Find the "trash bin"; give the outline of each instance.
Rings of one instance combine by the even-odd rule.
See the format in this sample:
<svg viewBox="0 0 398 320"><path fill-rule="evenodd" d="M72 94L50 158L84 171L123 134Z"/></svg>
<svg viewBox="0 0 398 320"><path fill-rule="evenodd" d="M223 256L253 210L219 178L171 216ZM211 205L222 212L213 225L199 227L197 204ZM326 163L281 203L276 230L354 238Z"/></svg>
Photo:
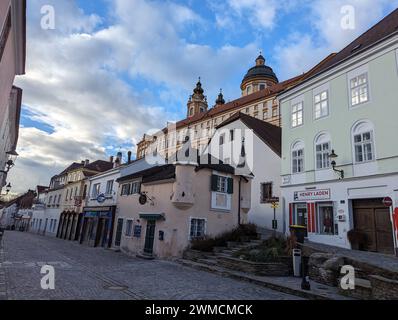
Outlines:
<svg viewBox="0 0 398 320"><path fill-rule="evenodd" d="M290 230L291 234L295 236L298 243L299 243L303 244L307 231L307 227L305 226L296 225L292 225L291 227L290 225Z"/></svg>
<svg viewBox="0 0 398 320"><path fill-rule="evenodd" d="M293 249L293 268L294 276L297 277L301 277L301 266L302 260L301 256L302 254L300 249Z"/></svg>

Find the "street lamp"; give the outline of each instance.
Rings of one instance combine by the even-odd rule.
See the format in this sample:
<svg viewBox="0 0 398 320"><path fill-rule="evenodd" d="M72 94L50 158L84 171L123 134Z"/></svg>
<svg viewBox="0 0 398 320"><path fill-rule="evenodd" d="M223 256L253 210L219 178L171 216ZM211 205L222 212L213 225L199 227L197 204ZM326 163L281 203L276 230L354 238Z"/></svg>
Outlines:
<svg viewBox="0 0 398 320"><path fill-rule="evenodd" d="M335 159L339 158L338 157L338 156L333 149L332 152L329 156L330 159L332 159L331 163L333 171L334 171L340 174L340 179L344 179L344 170L340 170L336 169L336 163Z"/></svg>
<svg viewBox="0 0 398 320"><path fill-rule="evenodd" d="M9 184L6 186L6 194L8 194L11 190L12 188L11 183L7 183Z"/></svg>
<svg viewBox="0 0 398 320"><path fill-rule="evenodd" d="M6 153L8 157L8 161L6 162L6 166L5 170L0 170L0 174L1 173L7 174L11 168L15 165L15 162L18 156L18 153L15 151L10 151Z"/></svg>

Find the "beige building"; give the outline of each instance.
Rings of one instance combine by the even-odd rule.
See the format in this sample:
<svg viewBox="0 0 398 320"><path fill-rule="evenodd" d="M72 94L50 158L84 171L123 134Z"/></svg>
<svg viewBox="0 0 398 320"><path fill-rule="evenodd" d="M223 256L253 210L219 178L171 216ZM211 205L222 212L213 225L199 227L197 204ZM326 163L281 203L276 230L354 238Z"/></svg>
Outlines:
<svg viewBox="0 0 398 320"><path fill-rule="evenodd" d="M7 183L7 173L14 164L17 155L16 148L18 139L22 94L22 90L13 85L15 76L25 74L26 46L26 0L2 0L0 3L0 192ZM10 191L10 184L6 190Z"/></svg>
<svg viewBox="0 0 398 320"><path fill-rule="evenodd" d="M242 81L241 88L241 92L242 96L238 99L226 103L221 92L216 101L215 105L209 109L207 98L204 93L200 79L188 101L187 106L187 117L176 123L168 124L166 128L153 135L144 135L143 139L137 145L137 159L142 158L149 154L158 154L167 159L177 152L176 151L180 149L187 136L189 136L193 147L201 151L206 147L218 126L238 112L242 113L277 126L281 127L281 112L276 97L281 92L297 84L304 78L310 77L328 58L323 61L307 73L280 83L272 68L266 65L264 57L261 54L256 60L255 66L249 69Z"/></svg>
<svg viewBox="0 0 398 320"><path fill-rule="evenodd" d="M235 175L235 171L231 166L220 164L199 164L197 156L197 150L189 152L195 158L187 161L181 159L173 164L157 166L118 178L119 190L113 245L128 254L162 258L171 257L179 257L190 244L191 240L208 236L214 236L237 227L241 223L247 223L247 213L250 209L251 177Z"/></svg>

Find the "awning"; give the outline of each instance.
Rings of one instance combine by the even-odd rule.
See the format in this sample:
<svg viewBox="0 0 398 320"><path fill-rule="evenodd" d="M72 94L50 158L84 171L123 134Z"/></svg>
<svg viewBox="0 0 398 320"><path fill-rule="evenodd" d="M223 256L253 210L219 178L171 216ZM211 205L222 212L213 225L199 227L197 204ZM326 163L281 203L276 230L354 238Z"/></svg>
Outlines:
<svg viewBox="0 0 398 320"><path fill-rule="evenodd" d="M142 219L149 220L165 220L165 214L163 213L139 213L139 217Z"/></svg>

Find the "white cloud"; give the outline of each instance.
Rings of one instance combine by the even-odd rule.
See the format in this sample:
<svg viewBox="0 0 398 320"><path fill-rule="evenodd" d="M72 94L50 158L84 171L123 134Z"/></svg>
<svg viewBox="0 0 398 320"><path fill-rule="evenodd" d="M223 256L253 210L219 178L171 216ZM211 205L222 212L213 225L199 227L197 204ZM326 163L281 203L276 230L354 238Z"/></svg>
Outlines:
<svg viewBox="0 0 398 320"><path fill-rule="evenodd" d="M181 35L195 25L206 29L206 23L199 15L187 7L170 2L164 2L115 0L110 6L112 24L104 26L102 17L86 14L72 1L31 0L28 9L28 39L27 74L17 80L17 84L24 89L23 102L33 119L51 127L53 131L49 133L39 129L21 127L18 151L20 156L9 177L16 191L21 192L38 184L47 184L50 177L61 170L71 162L86 159L107 159L106 152L112 152L120 148L125 151L128 145L134 151L134 144L151 128L163 128L166 119L175 119L179 117L161 103L149 104L145 99L145 90L135 88L133 82L126 78L126 72L134 79L145 79L162 89L161 98L175 100L180 99L184 111L187 97L180 95L181 88L192 89L198 75L203 77L205 87L212 88L209 92L215 95L224 79L234 74L239 66L239 61L246 60L256 51L253 44L242 48L226 45L216 50L207 45L190 42ZM44 4L54 5L56 14L56 30L41 30L40 25L40 7ZM151 87L150 92L159 91Z"/></svg>
<svg viewBox="0 0 398 320"><path fill-rule="evenodd" d="M386 10L391 10L398 5L398 0L336 0L332 1L316 0L306 2L309 14L308 20L313 31L307 31L304 33L295 33L282 40L278 46L276 46L274 54L278 61L281 78L284 79L305 72L332 52L337 52L380 20L383 16ZM352 5L355 10L355 29L342 29L341 25L341 21L344 15L341 10L343 6Z"/></svg>

